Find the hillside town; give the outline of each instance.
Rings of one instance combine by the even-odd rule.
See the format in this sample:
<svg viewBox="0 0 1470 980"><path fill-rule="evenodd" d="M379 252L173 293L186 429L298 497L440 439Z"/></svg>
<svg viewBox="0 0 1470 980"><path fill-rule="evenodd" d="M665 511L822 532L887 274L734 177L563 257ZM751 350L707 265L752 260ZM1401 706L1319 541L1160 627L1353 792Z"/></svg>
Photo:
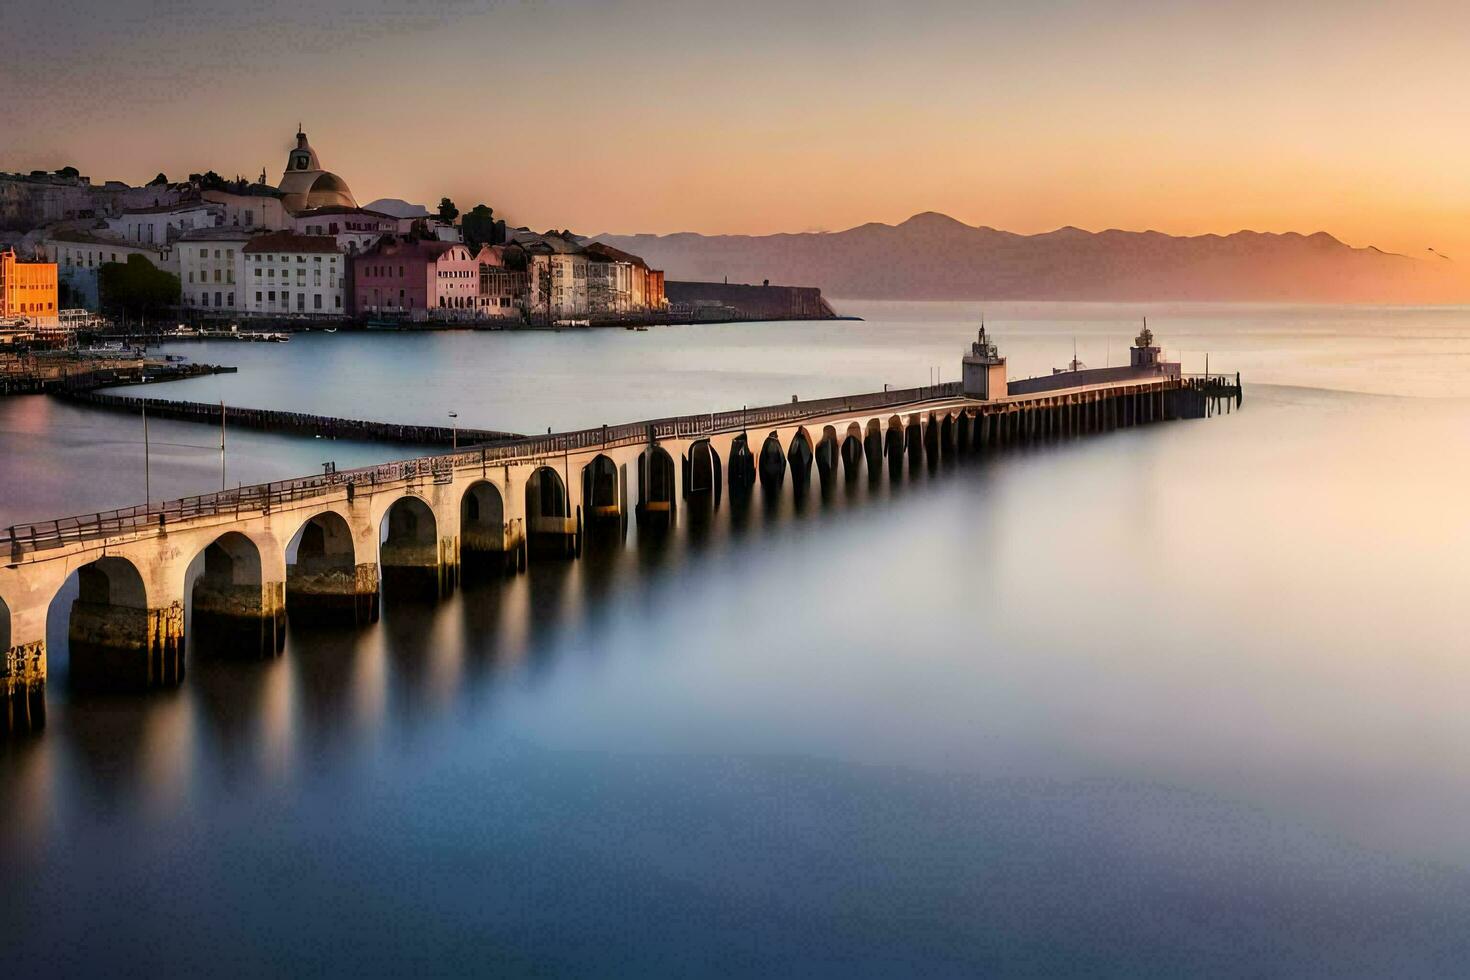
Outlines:
<svg viewBox="0 0 1470 980"><path fill-rule="evenodd" d="M447 326L576 326L639 321L668 312L664 275L633 254L565 232L509 228L484 204L462 214L446 197L437 211L392 200L359 205L345 179L327 170L299 127L278 183L223 179L211 173L172 183L162 174L142 188L112 181L97 186L73 168L0 176L0 328L21 324L40 329L64 329L105 315L178 321L186 330L246 322L287 325L335 321L399 328Z"/></svg>

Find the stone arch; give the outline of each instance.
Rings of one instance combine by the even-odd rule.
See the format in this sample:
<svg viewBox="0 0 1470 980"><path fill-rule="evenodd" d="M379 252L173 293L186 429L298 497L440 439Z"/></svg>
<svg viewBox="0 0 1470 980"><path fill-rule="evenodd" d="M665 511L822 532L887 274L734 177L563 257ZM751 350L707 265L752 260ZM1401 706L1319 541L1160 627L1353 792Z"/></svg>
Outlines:
<svg viewBox="0 0 1470 980"><path fill-rule="evenodd" d="M756 465L754 455L750 448L748 435L743 433L732 440L729 456L728 481L732 496L744 496L752 490L756 481Z"/></svg>
<svg viewBox="0 0 1470 980"><path fill-rule="evenodd" d="M907 446L906 429L901 419L896 415L890 417L885 435L884 452L887 457L891 477L895 477L901 474L902 463Z"/></svg>
<svg viewBox="0 0 1470 980"><path fill-rule="evenodd" d="M149 608L147 589L140 571L130 560L115 556L104 556L78 569L78 597L72 604L68 626L71 682L75 687L88 690L137 690L178 685L184 673L183 608L179 600L160 608Z"/></svg>
<svg viewBox="0 0 1470 980"><path fill-rule="evenodd" d="M816 467L821 485L824 490L829 487L840 464L840 446L836 426L828 425L823 428L821 439L814 450Z"/></svg>
<svg viewBox="0 0 1470 980"><path fill-rule="evenodd" d="M787 450L787 463L791 473L795 493L799 496L805 493L810 484L811 469L815 458L815 452L810 435L804 427L799 427L793 436Z"/></svg>
<svg viewBox="0 0 1470 980"><path fill-rule="evenodd" d="M942 435L941 424L934 413L931 412L921 417L920 421L925 460L932 469L940 459L942 443Z"/></svg>
<svg viewBox="0 0 1470 980"><path fill-rule="evenodd" d="M418 495L408 494L392 501L379 524L379 562L385 587L400 588L400 582L417 593L428 594L437 593L443 585L441 572L443 557L440 552L438 522L429 504Z"/></svg>
<svg viewBox="0 0 1470 980"><path fill-rule="evenodd" d="M525 485L526 538L528 547L542 553L566 556L575 552L576 533L568 530L570 511L568 495L562 476L550 466L542 465L533 470Z"/></svg>
<svg viewBox="0 0 1470 980"><path fill-rule="evenodd" d="M864 433L862 427L856 422L849 424L844 434L840 449L840 459L842 464L844 478L849 481L856 480L864 460Z"/></svg>
<svg viewBox="0 0 1470 980"><path fill-rule="evenodd" d="M257 543L242 533L229 531L210 542L190 564L190 570L199 572L188 594L190 617L188 625L196 651L234 655L270 657L278 654L284 647L284 583L266 583L261 552Z"/></svg>
<svg viewBox="0 0 1470 980"><path fill-rule="evenodd" d="M620 518L622 509L618 466L606 454L599 454L583 468L583 502L590 520L614 520Z"/></svg>
<svg viewBox="0 0 1470 980"><path fill-rule="evenodd" d="M910 415L904 424L904 443L911 470L917 470L926 455L924 441L925 430L923 419L915 413Z"/></svg>
<svg viewBox="0 0 1470 980"><path fill-rule="evenodd" d="M462 558L474 561L504 561L506 536L504 500L498 487L490 480L479 480L470 484L463 493L460 504L460 543Z"/></svg>
<svg viewBox="0 0 1470 980"><path fill-rule="evenodd" d="M702 439L691 444L689 452L689 475L687 483L687 495L691 497L707 495L717 499L719 494L721 465L719 457L708 439Z"/></svg>
<svg viewBox="0 0 1470 980"><path fill-rule="evenodd" d="M360 625L378 619L378 564L373 561L359 561L352 531L345 517L334 510L326 510L307 518L293 536L286 550L286 605L288 616L297 625L344 622Z"/></svg>
<svg viewBox="0 0 1470 980"><path fill-rule="evenodd" d="M676 504L676 478L674 461L668 452L660 446L652 446L639 455L639 516L644 519L655 518L662 520L672 520Z"/></svg>
<svg viewBox="0 0 1470 980"><path fill-rule="evenodd" d="M786 466L786 458L777 432L772 431L764 441L757 463L758 476L763 489L770 490L779 489L784 481Z"/></svg>
<svg viewBox="0 0 1470 980"><path fill-rule="evenodd" d="M885 435L882 422L875 418L869 420L864 431L863 444L865 460L868 470L870 482L878 480L881 474L882 465L885 453Z"/></svg>

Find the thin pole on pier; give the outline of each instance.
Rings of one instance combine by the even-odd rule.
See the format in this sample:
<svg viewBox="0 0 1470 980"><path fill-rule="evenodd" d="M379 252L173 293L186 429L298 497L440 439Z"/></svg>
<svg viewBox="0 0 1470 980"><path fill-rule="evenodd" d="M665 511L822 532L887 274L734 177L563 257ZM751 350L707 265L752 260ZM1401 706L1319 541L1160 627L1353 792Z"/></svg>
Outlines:
<svg viewBox="0 0 1470 980"><path fill-rule="evenodd" d="M141 399L145 447L145 513L151 498L150 461L150 448L148 422L146 411L147 397Z"/></svg>
<svg viewBox="0 0 1470 980"><path fill-rule="evenodd" d="M225 450L226 448L226 411L224 402L220 401L221 417L220 443L221 461L221 491L223 492L227 489L226 480Z"/></svg>

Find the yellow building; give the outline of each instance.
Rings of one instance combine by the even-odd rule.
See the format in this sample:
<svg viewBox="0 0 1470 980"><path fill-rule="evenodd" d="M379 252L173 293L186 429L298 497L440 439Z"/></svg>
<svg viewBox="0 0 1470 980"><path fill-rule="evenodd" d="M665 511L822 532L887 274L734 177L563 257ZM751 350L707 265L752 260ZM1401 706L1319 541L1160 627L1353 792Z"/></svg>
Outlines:
<svg viewBox="0 0 1470 980"><path fill-rule="evenodd" d="M0 251L0 318L24 316L39 322L54 322L58 315L58 288L57 267L56 263L19 263L13 250Z"/></svg>

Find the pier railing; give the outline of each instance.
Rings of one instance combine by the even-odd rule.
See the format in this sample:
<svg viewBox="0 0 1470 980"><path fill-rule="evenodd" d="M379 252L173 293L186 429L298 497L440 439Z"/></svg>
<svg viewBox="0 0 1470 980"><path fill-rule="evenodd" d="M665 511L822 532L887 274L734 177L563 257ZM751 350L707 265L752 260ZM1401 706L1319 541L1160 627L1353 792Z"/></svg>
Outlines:
<svg viewBox="0 0 1470 980"><path fill-rule="evenodd" d="M27 552L61 547L74 542L165 528L170 524L201 517L266 513L285 504L342 491L405 482L411 485L419 479L449 481L456 469L552 457L590 448L627 446L667 438L692 438L792 422L847 411L868 411L962 395L959 381L945 384L742 409L734 411L681 416L494 442L456 453L434 455L341 471L329 469L321 475L253 485L103 512L12 526L5 531L13 561Z"/></svg>

